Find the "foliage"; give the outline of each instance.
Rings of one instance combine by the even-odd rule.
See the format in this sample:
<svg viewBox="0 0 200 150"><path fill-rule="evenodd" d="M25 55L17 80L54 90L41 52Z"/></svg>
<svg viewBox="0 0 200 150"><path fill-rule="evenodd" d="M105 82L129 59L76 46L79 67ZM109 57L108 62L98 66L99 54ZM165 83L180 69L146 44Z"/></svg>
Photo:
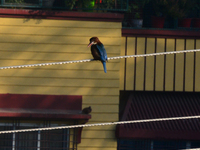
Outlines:
<svg viewBox="0 0 200 150"><path fill-rule="evenodd" d="M65 0L65 6L70 10L75 9L73 8L80 9L88 9L93 8L95 1L93 0Z"/></svg>
<svg viewBox="0 0 200 150"><path fill-rule="evenodd" d="M65 5L66 5L68 9L72 10L73 9L75 5L77 0L65 0Z"/></svg>
<svg viewBox="0 0 200 150"><path fill-rule="evenodd" d="M102 0L101 4L98 0L97 1L96 8L99 9L103 9L101 10L106 9L113 9L115 6L115 0Z"/></svg>
<svg viewBox="0 0 200 150"><path fill-rule="evenodd" d="M6 3L15 3L19 4L24 3L24 0L5 0Z"/></svg>
<svg viewBox="0 0 200 150"><path fill-rule="evenodd" d="M193 1L191 0L152 0L153 6L156 16L169 16L175 18L182 18L186 17L189 12L194 5L194 0Z"/></svg>
<svg viewBox="0 0 200 150"><path fill-rule="evenodd" d="M187 16L192 8L193 6L194 8L194 1L188 0L168 0L168 6L167 4L168 14L169 16L175 18L182 18L187 17Z"/></svg>
<svg viewBox="0 0 200 150"><path fill-rule="evenodd" d="M196 15L193 17L199 17L200 19L200 0L195 0L193 9L192 9L195 13Z"/></svg>
<svg viewBox="0 0 200 150"><path fill-rule="evenodd" d="M142 16L143 9L145 5L146 4L150 1L148 0L132 0L131 2L130 0L128 11L129 13L133 13L134 14L134 18L137 19L141 18Z"/></svg>
<svg viewBox="0 0 200 150"><path fill-rule="evenodd" d="M153 8L155 12L155 15L158 16L166 16L167 12L166 4L167 5L168 4L168 0L152 0Z"/></svg>

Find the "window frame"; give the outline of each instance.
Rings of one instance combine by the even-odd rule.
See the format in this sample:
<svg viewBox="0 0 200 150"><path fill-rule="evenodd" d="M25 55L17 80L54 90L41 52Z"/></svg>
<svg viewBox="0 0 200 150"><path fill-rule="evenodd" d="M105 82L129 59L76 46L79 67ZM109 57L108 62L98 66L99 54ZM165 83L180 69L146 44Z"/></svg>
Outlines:
<svg viewBox="0 0 200 150"><path fill-rule="evenodd" d="M52 148L52 143L57 146L57 145L61 146L60 148L64 150L72 149L75 150L77 149L77 143L78 145L77 138L77 133L78 135L77 129L59 129L59 133L58 134L57 130L38 131L30 132L34 134L33 135L27 132L17 133L13 133L11 134L11 138L7 138L5 134L1 134L2 143L6 143L3 145L6 150L8 149L17 150L26 145L25 149L27 148L26 147L31 149L31 147L38 150L44 150L49 149L47 148L51 146L52 150L55 148ZM69 121L43 120L34 120L14 119L7 119L5 120L1 120L0 123L0 127L4 127L2 129L7 130L7 128L10 127L8 130L24 129L33 128L53 127L70 125L73 124L77 123L77 121ZM32 145L28 142L34 142L34 140L36 140L34 145ZM54 140L56 139L55 135L57 134L57 137L58 141ZM52 142L52 141L56 141L57 142ZM31 140L28 138L32 138ZM61 136L63 137L58 137ZM11 141L10 143L8 142Z"/></svg>

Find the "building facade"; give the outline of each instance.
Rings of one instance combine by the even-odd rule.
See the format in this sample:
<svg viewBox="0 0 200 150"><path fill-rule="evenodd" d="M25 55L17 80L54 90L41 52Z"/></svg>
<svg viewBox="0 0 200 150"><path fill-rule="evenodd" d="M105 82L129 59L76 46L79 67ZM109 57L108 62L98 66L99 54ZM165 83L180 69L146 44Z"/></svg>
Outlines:
<svg viewBox="0 0 200 150"><path fill-rule="evenodd" d="M1 78L0 85L2 116L1 125L3 130L8 130L39 127L48 127L88 123L114 122L119 120L119 104L119 99L127 99L123 96L123 92L148 91L160 91L199 92L199 78L200 70L198 60L199 62L200 53L186 53L188 54L164 55L161 56L111 60L107 64L108 73L104 74L101 62L79 63L60 65L54 65L26 68L1 70L0 74ZM179 31L127 30L123 30L121 24L124 15L112 13L103 13L69 12L30 10L1 9L0 12L0 66L11 66L75 60L92 59L90 50L87 46L92 36L97 36L104 45L107 51L108 57L124 55L147 54L149 53L196 49L200 48L200 37L198 32L190 31ZM4 149L37 148L45 149L54 148L88 150L117 150L116 126L98 126L96 127L90 127L79 130L70 130L54 131L46 133L43 131L31 134L7 135L2 135L2 139L9 139L0 143ZM92 110L91 115L81 113L82 109L91 105ZM48 141L58 141L54 144ZM77 96L79 100L73 100ZM71 99L66 96L72 96Z"/></svg>

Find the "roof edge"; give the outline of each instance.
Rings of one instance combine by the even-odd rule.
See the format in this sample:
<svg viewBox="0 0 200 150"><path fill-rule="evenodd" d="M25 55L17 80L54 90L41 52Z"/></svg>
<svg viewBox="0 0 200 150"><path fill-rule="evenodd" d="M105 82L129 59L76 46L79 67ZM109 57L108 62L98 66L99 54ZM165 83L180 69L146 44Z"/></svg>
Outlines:
<svg viewBox="0 0 200 150"><path fill-rule="evenodd" d="M38 10L20 9L0 9L0 17L4 17L19 18L25 18L44 19L49 19L68 20L73 20L92 21L99 21L116 22L122 22L124 15L119 13L106 13L88 12L84 12L66 11L46 10Z"/></svg>

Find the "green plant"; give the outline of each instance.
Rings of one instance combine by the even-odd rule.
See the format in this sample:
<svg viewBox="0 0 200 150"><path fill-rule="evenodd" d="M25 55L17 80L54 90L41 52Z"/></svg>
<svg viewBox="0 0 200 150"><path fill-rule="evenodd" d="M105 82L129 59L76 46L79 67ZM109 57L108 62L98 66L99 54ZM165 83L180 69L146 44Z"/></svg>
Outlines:
<svg viewBox="0 0 200 150"><path fill-rule="evenodd" d="M194 7L194 1L188 0L168 0L168 6L167 4L168 14L169 16L175 18L182 18L187 17L187 16L192 8Z"/></svg>
<svg viewBox="0 0 200 150"><path fill-rule="evenodd" d="M101 0L103 1L100 0L95 1L98 2L96 4L96 8L101 10L105 10L112 9L115 7L115 0Z"/></svg>
<svg viewBox="0 0 200 150"><path fill-rule="evenodd" d="M166 16L167 15L167 11L168 11L166 7L168 3L168 1L166 0L152 0L152 3L155 15L158 16Z"/></svg>
<svg viewBox="0 0 200 150"><path fill-rule="evenodd" d="M5 0L6 3L15 3L19 4L24 3L24 0Z"/></svg>
<svg viewBox="0 0 200 150"><path fill-rule="evenodd" d="M149 0L132 0L131 2L130 0L128 11L128 13L132 13L134 18L137 19L142 18L142 15L143 9L145 5L145 4L149 3Z"/></svg>
<svg viewBox="0 0 200 150"><path fill-rule="evenodd" d="M182 18L186 17L189 12L194 5L194 0L193 1L191 0L152 0L153 6L156 16L168 16L174 18Z"/></svg>
<svg viewBox="0 0 200 150"><path fill-rule="evenodd" d="M200 0L195 0L193 9L192 9L194 12L195 16L193 17L197 17L200 18Z"/></svg>
<svg viewBox="0 0 200 150"><path fill-rule="evenodd" d="M77 0L65 0L65 4L68 9L71 10L73 9L75 5Z"/></svg>

